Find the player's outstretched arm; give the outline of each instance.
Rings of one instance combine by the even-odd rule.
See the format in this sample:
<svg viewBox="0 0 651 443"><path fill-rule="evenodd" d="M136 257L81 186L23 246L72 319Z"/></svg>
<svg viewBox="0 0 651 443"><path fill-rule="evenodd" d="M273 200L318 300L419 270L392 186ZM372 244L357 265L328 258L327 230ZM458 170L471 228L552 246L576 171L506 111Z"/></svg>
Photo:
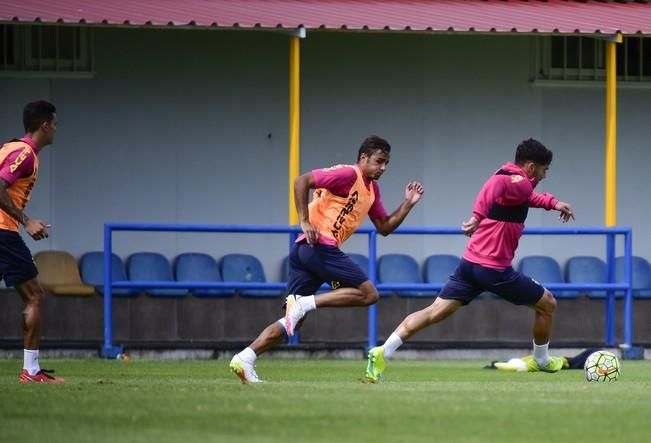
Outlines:
<svg viewBox="0 0 651 443"><path fill-rule="evenodd" d="M409 182L405 189L405 198L401 205L392 213L385 218L372 220L375 225L378 232L384 236L388 235L396 229L402 222L410 211L418 202L421 198L424 191L423 185L418 182Z"/></svg>
<svg viewBox="0 0 651 443"><path fill-rule="evenodd" d="M574 212L570 204L562 201L558 201L555 206L554 209L560 212L559 219L564 223L570 222L570 219L575 220Z"/></svg>

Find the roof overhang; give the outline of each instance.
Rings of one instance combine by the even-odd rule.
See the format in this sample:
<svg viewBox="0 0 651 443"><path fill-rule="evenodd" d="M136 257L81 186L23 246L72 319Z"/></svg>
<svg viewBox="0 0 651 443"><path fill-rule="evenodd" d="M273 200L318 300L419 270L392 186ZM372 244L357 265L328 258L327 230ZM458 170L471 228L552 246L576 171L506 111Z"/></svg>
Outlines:
<svg viewBox="0 0 651 443"><path fill-rule="evenodd" d="M543 35L547 34L624 35L651 35L651 4L645 1L547 0L297 0L166 0L59 0L5 0L0 3L0 23L29 24L61 24L91 26L149 27L195 29L291 30L369 32L445 33Z"/></svg>

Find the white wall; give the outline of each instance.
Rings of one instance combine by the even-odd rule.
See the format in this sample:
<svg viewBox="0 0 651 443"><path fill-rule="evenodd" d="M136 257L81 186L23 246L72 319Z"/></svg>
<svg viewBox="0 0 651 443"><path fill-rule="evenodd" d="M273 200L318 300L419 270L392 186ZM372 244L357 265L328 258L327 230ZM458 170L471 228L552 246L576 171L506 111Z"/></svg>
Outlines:
<svg viewBox="0 0 651 443"><path fill-rule="evenodd" d="M27 214L43 218L54 224L51 239L28 245L35 251L57 247L77 254L102 248L102 226L105 221L274 224L287 223L288 36L271 32L96 29L96 77L90 80L0 79L0 138L22 135L20 116L24 102L39 98L51 99L58 107L60 127L56 144L44 150L40 178ZM554 164L541 188L575 205L578 226L603 226L604 158L604 88L537 87L530 82L531 38L508 36L442 36L322 33L313 32L302 42L301 170L355 161L358 144L371 132L387 138L394 147L390 167L381 182L385 204L390 211L401 201L406 182L420 179L426 186L425 198L404 223L413 226L458 226L471 212L474 196L486 178L504 162L512 159L516 143L528 137L540 138L554 153ZM651 240L646 234L646 214L651 213L651 202L645 198L651 129L648 124L651 89L621 89L619 93L619 224L633 226L635 254L651 258ZM285 236L252 236L215 234L117 234L113 247L123 257L138 250L155 250L170 256L195 249L219 256L231 252L250 252L262 257L268 276L276 279L287 244ZM548 238L530 236L523 239L518 256L543 252L561 259L578 254L603 254L605 242L594 238ZM405 252L420 258L438 252L461 254L466 241L461 237L396 237L381 240L379 253ZM541 210L531 210L528 226L558 226L554 215ZM365 251L365 238L354 238L345 250Z"/></svg>

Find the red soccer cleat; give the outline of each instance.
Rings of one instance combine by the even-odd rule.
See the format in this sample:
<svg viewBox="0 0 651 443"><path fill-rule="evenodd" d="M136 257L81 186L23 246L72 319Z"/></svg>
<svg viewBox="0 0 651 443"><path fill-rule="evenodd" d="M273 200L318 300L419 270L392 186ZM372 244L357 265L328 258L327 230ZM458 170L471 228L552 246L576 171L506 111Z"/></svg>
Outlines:
<svg viewBox="0 0 651 443"><path fill-rule="evenodd" d="M52 373L55 371L49 370L40 370L36 375L30 375L26 369L23 369L18 382L25 383L62 383L66 380L62 378L57 378L50 375L47 373Z"/></svg>

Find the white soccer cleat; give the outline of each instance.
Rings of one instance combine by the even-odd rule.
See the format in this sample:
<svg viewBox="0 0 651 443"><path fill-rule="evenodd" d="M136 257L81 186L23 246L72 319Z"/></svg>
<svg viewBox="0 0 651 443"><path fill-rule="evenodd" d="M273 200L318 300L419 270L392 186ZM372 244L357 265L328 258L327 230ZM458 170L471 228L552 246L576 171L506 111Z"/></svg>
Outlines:
<svg viewBox="0 0 651 443"><path fill-rule="evenodd" d="M298 296L292 294L287 296L286 300L285 315L285 328L288 336L290 337L294 335L294 330L298 322L305 316L305 312L298 301Z"/></svg>
<svg viewBox="0 0 651 443"><path fill-rule="evenodd" d="M243 360L236 354L232 359L230 363L229 367L232 373L238 376L243 384L256 383L261 383L263 382L256 373L254 365Z"/></svg>

